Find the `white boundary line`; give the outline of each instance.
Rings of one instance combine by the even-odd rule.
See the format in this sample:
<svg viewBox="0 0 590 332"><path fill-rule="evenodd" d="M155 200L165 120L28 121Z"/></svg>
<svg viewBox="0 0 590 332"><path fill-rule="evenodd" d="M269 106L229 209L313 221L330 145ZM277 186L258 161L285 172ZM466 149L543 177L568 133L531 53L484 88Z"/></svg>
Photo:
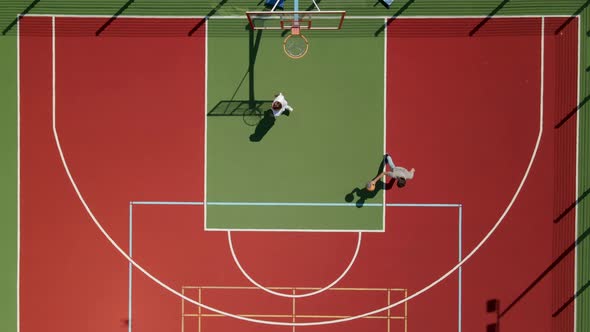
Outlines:
<svg viewBox="0 0 590 332"><path fill-rule="evenodd" d="M358 15L347 15L345 19L378 19L380 20L393 18L397 19L451 19L488 18L490 15L430 15L402 16L386 16L382 15L378 16ZM203 18L203 16L181 15L120 15L116 18L147 19L196 19ZM112 18L114 15L104 15L60 14L27 14L24 16L35 17L48 17L71 18ZM579 17L580 15L573 16L571 15L495 15L491 18L506 18L510 19L525 18L540 18L544 17L553 18L562 18ZM205 19L247 19L247 15L221 15L219 16L206 16Z"/></svg>
<svg viewBox="0 0 590 332"><path fill-rule="evenodd" d="M318 290L302 294L287 294L274 291L260 284L253 279L245 270L240 263L235 252L231 235L231 231L228 231L228 242L231 254L237 266L246 279L254 285L260 289L266 292L277 296L296 299L297 298L301 298L313 296L322 293L337 284L340 280L346 276L356 260L357 257L360 250L362 237L362 232L358 232L357 245L355 251L351 260L345 270L341 273L339 277L335 279L332 283Z"/></svg>
<svg viewBox="0 0 590 332"><path fill-rule="evenodd" d="M203 109L204 123L204 177L203 181L204 185L203 200L205 205L203 209L203 213L204 219L203 225L204 229L207 229L207 164L207 155L208 151L207 147L208 143L207 136L208 138L208 121L207 117L208 103L208 19L206 19L205 26L205 71L204 94L204 111Z"/></svg>
<svg viewBox="0 0 590 332"><path fill-rule="evenodd" d="M346 18L357 19L368 19L383 18L388 19L395 18L396 20L401 19L468 19L473 18L480 19L478 18L484 19L491 16L487 15L427 15L405 16L369 16L355 15L348 16L347 14ZM573 17L570 15L494 15L490 17L492 18L510 19L517 18L538 18L545 17L566 18Z"/></svg>
<svg viewBox="0 0 590 332"><path fill-rule="evenodd" d="M220 314L240 320L263 324L278 326L315 326L333 324L350 321L382 312L405 303L426 292L447 278L456 271L464 264L488 241L491 236L502 223L518 197L527 179L536 157L543 133L543 106L541 103L540 112L540 125L537 140L532 153L527 167L523 176L510 201L496 222L488 232L469 253L457 264L437 279L419 290L401 300L387 306L354 316L338 319L301 323L296 323L273 321L251 318L238 315L223 311L194 300L188 297L161 281L132 259L107 232L95 216L83 197L71 173L66 161L59 139L56 122L56 116L55 99L54 97L52 108L52 127L55 141L62 164L70 182L80 202L83 206L86 212L98 229L114 248L127 260L147 277L169 292L193 304L214 312ZM53 58L53 94L55 97L55 55ZM542 63L544 60L544 44L542 44ZM52 30L52 39L55 40L55 34ZM53 53L55 53L55 47L53 47ZM52 21L55 22L55 16Z"/></svg>
<svg viewBox="0 0 590 332"><path fill-rule="evenodd" d="M383 54L384 58L383 61L384 74L384 78L383 101L384 105L383 106L383 155L384 157L387 152L387 131L386 133L387 125L387 63L387 46L388 48L387 39L387 19L384 19L384 44L383 42L384 50ZM383 190L383 210L382 214L383 218L383 227L382 225L383 232L385 232L386 224L386 190ZM384 167L387 168L387 162L385 161Z"/></svg>
<svg viewBox="0 0 590 332"><path fill-rule="evenodd" d="M129 273L128 278L129 278L128 282L129 286L128 294L129 298L128 303L128 332L132 332L132 273L132 265L133 264L129 263ZM129 256L132 257L133 239L133 204L129 204Z"/></svg>
<svg viewBox="0 0 590 332"><path fill-rule="evenodd" d="M458 332L462 332L462 267L460 266L458 270ZM459 206L458 209L459 216L458 221L458 233L459 239L458 244L459 242L458 249L458 259L460 263L462 259L463 235L463 225L462 206Z"/></svg>
<svg viewBox="0 0 590 332"><path fill-rule="evenodd" d="M576 116L576 160L575 183L575 208L574 212L575 232L574 239L578 238L579 227L578 222L578 208L579 186L579 127L580 109L578 109ZM573 320L573 331L577 332L577 306L578 300L576 296L578 289L578 244L576 243L574 251L574 287ZM576 109L580 104L580 95L581 83L580 85L581 73L581 20L579 14L577 18L578 30L578 47L577 80L577 86Z"/></svg>
<svg viewBox="0 0 590 332"><path fill-rule="evenodd" d="M20 172L21 164L20 155L21 141L20 132L21 128L20 109L21 100L20 91L20 21L17 17L17 72L17 258L17 269L16 292L16 326L17 332L20 332L20 270L21 244L20 246L21 238L21 180L21 170Z"/></svg>
<svg viewBox="0 0 590 332"><path fill-rule="evenodd" d="M367 233L384 233L384 230L378 230L348 229L344 229L340 230L336 229L333 230L329 229L314 229L316 230L308 229L259 229L245 228L241 229L219 228L209 228L205 231L218 232L225 232L229 231L236 232L286 232L299 233L297 232L306 233L356 233L360 232Z"/></svg>

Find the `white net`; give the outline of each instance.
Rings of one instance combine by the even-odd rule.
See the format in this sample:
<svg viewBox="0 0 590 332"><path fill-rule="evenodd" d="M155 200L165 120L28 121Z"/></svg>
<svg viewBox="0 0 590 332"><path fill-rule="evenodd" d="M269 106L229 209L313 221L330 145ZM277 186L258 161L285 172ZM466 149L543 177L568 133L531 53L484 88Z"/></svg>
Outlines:
<svg viewBox="0 0 590 332"><path fill-rule="evenodd" d="M303 57L307 53L309 45L307 39L303 35L299 34L291 34L285 39L283 44L285 53L290 57L297 59Z"/></svg>

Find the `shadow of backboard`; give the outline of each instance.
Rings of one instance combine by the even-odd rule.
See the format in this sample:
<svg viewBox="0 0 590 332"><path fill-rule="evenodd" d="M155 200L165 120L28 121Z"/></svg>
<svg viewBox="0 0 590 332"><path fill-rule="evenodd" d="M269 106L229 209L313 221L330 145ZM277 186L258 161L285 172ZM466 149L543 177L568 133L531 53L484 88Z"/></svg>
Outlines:
<svg viewBox="0 0 590 332"><path fill-rule="evenodd" d="M272 100L221 100L206 114L210 117L242 117L246 124L255 127L263 116L265 111L271 109Z"/></svg>

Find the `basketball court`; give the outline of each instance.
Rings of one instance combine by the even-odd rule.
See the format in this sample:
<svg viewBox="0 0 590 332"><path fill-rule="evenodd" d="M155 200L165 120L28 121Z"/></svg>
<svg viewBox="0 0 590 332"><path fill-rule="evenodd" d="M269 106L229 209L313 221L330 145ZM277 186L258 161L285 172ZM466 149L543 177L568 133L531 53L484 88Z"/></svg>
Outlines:
<svg viewBox="0 0 590 332"><path fill-rule="evenodd" d="M108 17L77 15L27 15L18 22L20 194L20 330L199 331L480 331L501 325L503 330L574 331L575 305L564 305L575 291L576 251L567 250L576 237L576 214L562 214L577 197L578 116L567 116L579 103L580 22L557 16L433 17L388 17L347 15L345 11L320 11L321 2L310 9L251 11L236 16L121 16L105 27ZM416 169L416 176L402 189L387 178L371 193L363 186L383 169L383 154L390 153L398 166ZM281 91L295 111L274 119L267 116L271 102Z"/></svg>

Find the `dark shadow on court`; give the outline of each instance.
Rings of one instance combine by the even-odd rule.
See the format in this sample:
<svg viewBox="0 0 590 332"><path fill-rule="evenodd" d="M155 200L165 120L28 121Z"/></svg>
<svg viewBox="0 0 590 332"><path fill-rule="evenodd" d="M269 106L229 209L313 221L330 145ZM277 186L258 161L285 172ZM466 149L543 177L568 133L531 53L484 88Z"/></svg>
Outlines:
<svg viewBox="0 0 590 332"><path fill-rule="evenodd" d="M486 312L489 314L494 314L495 316L495 322L491 323L486 326L486 332L499 332L500 330L500 303L499 299L491 299L486 302Z"/></svg>
<svg viewBox="0 0 590 332"><path fill-rule="evenodd" d="M270 130L274 125L276 120L271 110L267 110L262 118L258 123L253 134L249 138L251 142L260 142Z"/></svg>
<svg viewBox="0 0 590 332"><path fill-rule="evenodd" d="M248 63L248 69L238 84L231 97L227 100L221 100L212 108L208 111L207 116L214 117L242 117L244 123L250 126L257 126L264 119L265 111L271 109L272 100L257 100L255 94L255 66L258 50L261 42L262 30L253 31L248 23L245 27L249 34ZM244 83L248 77L248 99L244 100L236 100L235 98ZM260 137L261 140L264 135L260 135L262 129L257 129L256 133L251 135L250 139Z"/></svg>
<svg viewBox="0 0 590 332"><path fill-rule="evenodd" d="M408 0L400 9L393 14L391 18L388 19L386 23L383 24L380 28L375 31L374 36L376 37L380 35L393 21L397 19L398 16L402 15L402 13L408 9L415 1L416 0Z"/></svg>
<svg viewBox="0 0 590 332"><path fill-rule="evenodd" d="M98 36L106 29L127 9L135 0L128 0L118 11L101 26L95 33L96 36Z"/></svg>
<svg viewBox="0 0 590 332"><path fill-rule="evenodd" d="M248 52L249 61L247 70L238 84L234 92L229 100L223 100L219 102L208 112L207 116L233 116L258 117L257 120L260 120L265 110L270 109L272 100L258 100L255 98L254 79L254 71L257 54L261 39L262 31L258 31L256 37L254 37L254 31L250 29L250 25L246 25L246 28L249 32L249 48ZM248 76L248 100L235 100L235 97L245 81ZM244 121L250 125L255 126L258 121L252 123Z"/></svg>
<svg viewBox="0 0 590 332"><path fill-rule="evenodd" d="M375 7L380 4L384 6L385 8L390 9L391 5L392 4L394 0L377 0L377 2L372 6Z"/></svg>
<svg viewBox="0 0 590 332"><path fill-rule="evenodd" d="M395 179L392 178L386 183L381 180L378 181L375 186L375 190L370 191L365 187L360 188L356 187L349 193L345 195L345 201L349 203L355 199L355 194L358 198L356 205L357 208L362 208L367 200L376 197L378 193L382 190L389 190L393 187L395 183ZM383 157L380 163L376 173L371 179L371 180L380 174L383 170L386 164L385 157Z"/></svg>
<svg viewBox="0 0 590 332"><path fill-rule="evenodd" d="M249 115L252 110L258 112L259 116L262 117L265 110L270 109L272 104L272 100L222 100L217 103L207 114L207 116L215 117L242 116Z"/></svg>
<svg viewBox="0 0 590 332"><path fill-rule="evenodd" d="M495 8L481 21L469 32L469 36L473 36L474 35L491 19L511 0L504 0Z"/></svg>
<svg viewBox="0 0 590 332"><path fill-rule="evenodd" d="M556 267L582 243L590 236L590 228L588 228L572 243L542 272L511 302L503 310L499 311L498 318L498 323L506 315L533 289ZM574 300L567 300L564 304L559 307L559 309L554 312L553 317L564 311L567 306L571 304ZM579 289L575 294L580 294L587 289L588 285ZM578 295L574 295L574 297Z"/></svg>
<svg viewBox="0 0 590 332"><path fill-rule="evenodd" d="M206 114L210 117L241 117L244 123L249 126L256 126L263 117L265 111L270 109L272 104L272 100L221 100Z"/></svg>
<svg viewBox="0 0 590 332"><path fill-rule="evenodd" d="M581 202L590 194L590 188L587 188L585 192L580 195L576 200L561 213L558 217L553 220L554 223L559 223L566 216Z"/></svg>
<svg viewBox="0 0 590 332"><path fill-rule="evenodd" d="M217 4L210 12L206 14L205 18L202 19L188 32L188 36L191 36L202 27L209 17L213 16L227 1L228 0L223 0Z"/></svg>
<svg viewBox="0 0 590 332"><path fill-rule="evenodd" d="M585 284L578 289L573 296L572 296L559 307L552 315L552 317L556 317L560 314L570 305L574 302L576 298L583 294L590 286L590 280L588 280Z"/></svg>
<svg viewBox="0 0 590 332"><path fill-rule="evenodd" d="M254 82L255 74L255 65L257 56L261 41L262 34L263 30L257 30L255 36L255 33L251 26L248 23L245 28L248 29L249 35L249 54L248 52L249 60L249 65L248 69L249 79L249 83L248 87L249 94L250 108L252 109L256 108L254 102L256 101L255 94L255 86Z"/></svg>
<svg viewBox="0 0 590 332"><path fill-rule="evenodd" d="M345 197L345 201L351 203L355 198L355 194L358 199L356 202L356 208L362 208L367 200L375 198L378 193L382 190L390 190L393 186L395 182L395 179L391 179L386 183L381 180L378 181L375 186L375 190L369 191L364 187L360 188L356 187L349 193Z"/></svg>
<svg viewBox="0 0 590 332"><path fill-rule="evenodd" d="M555 30L554 34L556 35L558 34L568 26L576 17L590 5L590 0L588 0L580 7L569 17Z"/></svg>
<svg viewBox="0 0 590 332"><path fill-rule="evenodd" d="M588 95L575 107L561 120L554 126L554 129L558 129L562 126L572 117L589 101L590 101L590 95Z"/></svg>
<svg viewBox="0 0 590 332"><path fill-rule="evenodd" d="M2 31L2 35L6 35L19 21L37 5L40 1L41 0L35 0L19 15Z"/></svg>
<svg viewBox="0 0 590 332"><path fill-rule="evenodd" d="M316 5L313 4L313 1L312 4L311 4L304 10L309 11L316 9ZM320 4L321 0L317 0L314 2L318 5Z"/></svg>

